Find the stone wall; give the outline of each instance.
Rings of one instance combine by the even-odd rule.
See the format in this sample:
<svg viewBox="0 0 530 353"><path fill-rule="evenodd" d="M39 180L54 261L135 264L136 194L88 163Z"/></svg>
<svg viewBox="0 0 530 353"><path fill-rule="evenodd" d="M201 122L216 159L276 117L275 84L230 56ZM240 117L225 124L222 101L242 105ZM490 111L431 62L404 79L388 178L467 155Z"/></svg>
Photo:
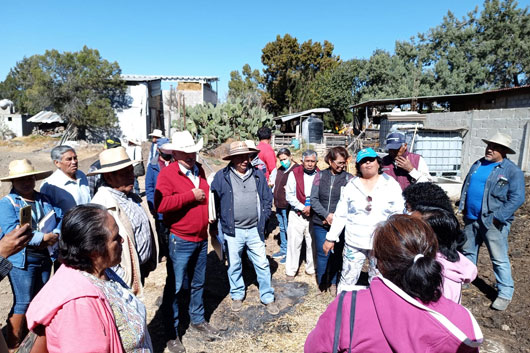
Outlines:
<svg viewBox="0 0 530 353"><path fill-rule="evenodd" d="M512 136L512 149L518 153L507 156L526 172L530 172L530 145L529 141L530 117L530 108L514 108L512 109L502 109L478 110L459 112L436 113L428 114L425 124L425 128L442 129L450 129L465 128L468 130L463 132L462 169L462 176L465 176L473 162L484 156L485 144L482 140L492 136L497 132L501 132Z"/></svg>

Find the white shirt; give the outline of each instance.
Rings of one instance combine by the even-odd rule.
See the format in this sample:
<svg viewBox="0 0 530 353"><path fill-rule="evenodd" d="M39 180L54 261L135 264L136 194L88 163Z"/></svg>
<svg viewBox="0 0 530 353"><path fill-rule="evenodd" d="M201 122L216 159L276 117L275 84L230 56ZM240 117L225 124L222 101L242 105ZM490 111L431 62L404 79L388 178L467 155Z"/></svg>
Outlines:
<svg viewBox="0 0 530 353"><path fill-rule="evenodd" d="M420 156L418 163L418 168L413 168L409 173L410 176L416 180L416 182L432 182L433 180L432 176L430 175L428 167L423 157Z"/></svg>
<svg viewBox="0 0 530 353"><path fill-rule="evenodd" d="M41 185L40 192L46 195L50 198L53 205L62 209L63 213L78 205L89 203L91 200L90 191L87 178L83 172L79 170L76 173L76 178L74 181L61 170L57 169L54 173L44 180Z"/></svg>
<svg viewBox="0 0 530 353"><path fill-rule="evenodd" d="M366 190L359 177L355 177L349 181L343 189L334 215L332 224L330 229L326 236L326 240L335 242L339 240L340 233L345 227L345 243L351 246L363 249L372 249L373 233L378 222L386 221L390 215L403 212L404 208L404 201L400 185L391 177L386 174L381 174L378 179L373 189L369 192ZM367 200L371 196L371 202Z"/></svg>
<svg viewBox="0 0 530 353"><path fill-rule="evenodd" d="M196 189L197 187L198 189L200 183L199 172L197 165L194 165L193 170L193 172L188 169L185 167L179 162L179 167L182 173L186 175L192 182Z"/></svg>
<svg viewBox="0 0 530 353"><path fill-rule="evenodd" d="M126 147L126 151L130 159L138 161L139 162L136 162L132 165L136 165L140 163L141 160L142 162L142 151L141 146L135 145L129 145Z"/></svg>
<svg viewBox="0 0 530 353"><path fill-rule="evenodd" d="M305 205L299 201L296 195L296 181L295 176L293 172L291 172L288 177L288 179L285 187L286 195L286 199L289 204L295 209L301 211L305 208ZM312 183L317 173L316 171L311 175L309 175L304 172L303 174L304 182L304 192L306 197L309 197L311 195Z"/></svg>

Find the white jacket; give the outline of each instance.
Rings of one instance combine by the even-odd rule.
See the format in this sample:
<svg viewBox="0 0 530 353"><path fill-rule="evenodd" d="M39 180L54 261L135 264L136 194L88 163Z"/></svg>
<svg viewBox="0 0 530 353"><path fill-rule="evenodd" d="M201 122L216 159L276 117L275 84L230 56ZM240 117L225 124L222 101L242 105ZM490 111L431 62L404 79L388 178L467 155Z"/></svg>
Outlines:
<svg viewBox="0 0 530 353"><path fill-rule="evenodd" d="M391 177L386 174L381 174L373 189L369 192L366 191L359 177L355 177L348 182L341 192L341 196L336 209L331 227L327 234L326 239L334 242L338 241L340 235L345 226L345 243L351 246L364 249L371 249L373 240L373 232L377 224L387 219L390 215L403 212L404 208L404 201L400 185ZM373 200L368 202L368 196ZM370 204L371 210L367 210Z"/></svg>

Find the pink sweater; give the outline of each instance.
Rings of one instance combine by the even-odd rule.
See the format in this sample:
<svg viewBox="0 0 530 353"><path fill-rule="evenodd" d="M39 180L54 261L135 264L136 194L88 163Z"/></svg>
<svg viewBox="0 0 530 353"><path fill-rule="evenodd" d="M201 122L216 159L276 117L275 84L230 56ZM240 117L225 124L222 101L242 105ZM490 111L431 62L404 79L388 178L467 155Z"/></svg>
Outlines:
<svg viewBox="0 0 530 353"><path fill-rule="evenodd" d="M352 352L366 352L381 353L402 352L459 353L478 352L478 347L482 340L482 334L473 316L463 307L447 299L442 296L437 302L424 305L406 294L389 281L377 277L371 282L370 289L358 291L354 324L354 333L352 343ZM309 335L305 343L304 352L311 353L332 352L335 322L338 305L338 296L320 317L316 326ZM345 295L342 308L342 317L338 350L342 352L347 352L349 343L350 323L351 291Z"/></svg>
<svg viewBox="0 0 530 353"><path fill-rule="evenodd" d="M79 272L63 265L47 283L32 301L26 314L29 329L32 330L40 324L46 327L47 348L50 353L59 352L98 352L121 353L123 350L119 334L116 327L112 310L104 294Z"/></svg>
<svg viewBox="0 0 530 353"><path fill-rule="evenodd" d="M460 253L458 253L460 258L459 261L453 263L447 260L442 254L438 253L437 256L437 261L442 265L443 269L442 276L443 274L443 295L447 298L457 303L461 302L462 283L471 283L477 276L477 267L468 259Z"/></svg>

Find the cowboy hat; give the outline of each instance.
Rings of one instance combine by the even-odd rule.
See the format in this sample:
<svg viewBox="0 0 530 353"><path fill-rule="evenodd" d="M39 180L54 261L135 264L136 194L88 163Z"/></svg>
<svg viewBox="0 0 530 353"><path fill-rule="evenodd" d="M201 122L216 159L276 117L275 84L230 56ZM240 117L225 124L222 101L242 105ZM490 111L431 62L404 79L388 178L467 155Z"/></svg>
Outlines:
<svg viewBox="0 0 530 353"><path fill-rule="evenodd" d="M228 155L222 158L224 160L229 160L233 157L239 155L243 155L255 153L259 152L260 151L256 148L251 147L245 142L241 141L231 142L229 150Z"/></svg>
<svg viewBox="0 0 530 353"><path fill-rule="evenodd" d="M489 139L483 139L481 140L487 144L492 143L497 144L503 146L508 149L507 153L510 154L516 154L516 153L510 146L512 141L511 136L498 132Z"/></svg>
<svg viewBox="0 0 530 353"><path fill-rule="evenodd" d="M45 178L51 175L54 171L36 171L34 167L31 162L27 159L23 159L21 160L14 160L9 163L9 173L7 177L0 178L0 181L9 181L15 179L33 175L37 181Z"/></svg>
<svg viewBox="0 0 530 353"><path fill-rule="evenodd" d="M133 138L128 138L127 141L128 143L133 144L139 146L143 145L142 144L140 140Z"/></svg>
<svg viewBox="0 0 530 353"><path fill-rule="evenodd" d="M203 147L203 140L202 138L195 144L193 137L189 131L178 131L173 134L171 143L167 143L161 146L160 150L171 151L178 151L188 153L195 153L200 151Z"/></svg>
<svg viewBox="0 0 530 353"><path fill-rule="evenodd" d="M153 133L148 134L148 136L157 137L159 138L164 137L164 136L161 130L159 129L155 129L151 132Z"/></svg>
<svg viewBox="0 0 530 353"><path fill-rule="evenodd" d="M99 155L100 166L101 165L100 169L95 170L87 174L87 176L98 174L110 173L124 168L134 164L140 161L131 160L126 152L125 148L121 146L115 148L104 150Z"/></svg>

